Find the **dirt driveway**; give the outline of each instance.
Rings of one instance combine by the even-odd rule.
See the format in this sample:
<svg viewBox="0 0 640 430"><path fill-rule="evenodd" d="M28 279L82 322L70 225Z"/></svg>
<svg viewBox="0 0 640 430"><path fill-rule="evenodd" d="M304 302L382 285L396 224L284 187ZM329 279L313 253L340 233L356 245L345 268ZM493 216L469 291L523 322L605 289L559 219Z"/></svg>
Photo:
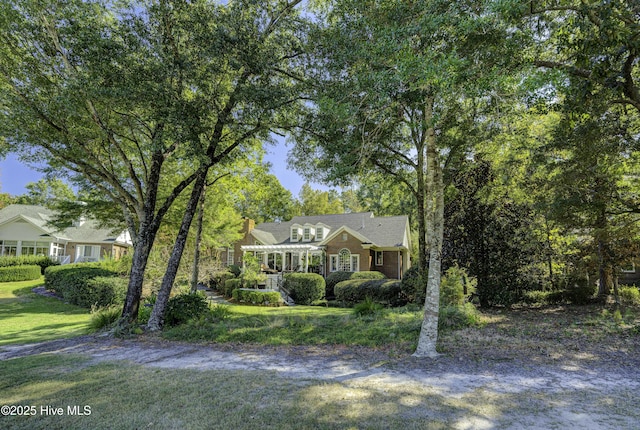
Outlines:
<svg viewBox="0 0 640 430"><path fill-rule="evenodd" d="M133 340L114 339L106 336L85 336L79 338L28 345L0 347L0 360L43 353L87 355L95 362L124 360L156 368L182 368L203 370L270 370L287 379L310 379L341 383L355 389L364 387L382 392L412 387L457 401L464 399L484 404L492 399L508 400L499 419L493 420L473 408L481 406L471 404L468 416L455 423L455 428L463 429L528 428L617 429L640 429L640 372L633 362L625 363L618 357L579 357L544 362L534 359L492 358L484 361L465 354L457 356L443 355L436 360L407 357L390 357L385 353L362 348L332 348L328 350L309 347L273 347L238 345L203 345L164 341L157 338L144 338Z"/></svg>

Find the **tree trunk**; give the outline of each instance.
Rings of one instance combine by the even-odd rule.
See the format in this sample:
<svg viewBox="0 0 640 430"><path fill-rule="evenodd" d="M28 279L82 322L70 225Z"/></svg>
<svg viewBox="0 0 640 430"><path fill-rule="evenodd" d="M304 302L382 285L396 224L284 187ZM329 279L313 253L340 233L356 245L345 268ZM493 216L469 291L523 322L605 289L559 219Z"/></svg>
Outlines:
<svg viewBox="0 0 640 430"><path fill-rule="evenodd" d="M417 349L413 355L417 357L424 357L435 358L439 355L436 350L438 335L439 297L440 286L444 212L444 187L441 167L438 158L434 128L430 125L427 134L427 166L426 209L427 238L429 253L429 262L424 313ZM432 117L432 100L427 105L426 118L431 125Z"/></svg>
<svg viewBox="0 0 640 430"><path fill-rule="evenodd" d="M202 234L204 213L204 208L206 196L206 183L203 187L200 199L198 210L196 230L195 244L194 249L194 259L191 280L191 293L196 293L197 289L199 274L200 246Z"/></svg>
<svg viewBox="0 0 640 430"><path fill-rule="evenodd" d="M144 279L144 275L150 252L156 235L148 228L138 238L135 245L132 260L132 264L129 282L122 313L121 319L129 324L135 322L137 318L142 294L142 288Z"/></svg>
<svg viewBox="0 0 640 430"><path fill-rule="evenodd" d="M167 266L167 270L163 278L147 327L151 331L158 331L162 329L167 306L178 269L183 252L190 227L198 206L205 182L208 169L204 169L200 173L195 182L193 188L174 246Z"/></svg>

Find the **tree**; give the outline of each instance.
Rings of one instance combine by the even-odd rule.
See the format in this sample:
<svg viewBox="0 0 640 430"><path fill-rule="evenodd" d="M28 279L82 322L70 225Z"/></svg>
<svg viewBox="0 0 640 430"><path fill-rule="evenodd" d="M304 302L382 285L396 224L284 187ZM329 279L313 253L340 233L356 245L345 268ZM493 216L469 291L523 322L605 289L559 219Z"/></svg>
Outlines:
<svg viewBox="0 0 640 430"><path fill-rule="evenodd" d="M47 160L52 172L68 172L72 180L91 184L109 201L119 206L135 244L130 281L122 317L130 322L136 320L148 256L163 218L181 193L191 186L190 199L155 311L150 322L153 329L159 329L184 243L209 168L269 138L270 130L286 120L286 111L296 106L297 90L291 82L295 58L299 54L301 20L295 17L297 1L242 1L221 5L206 0L106 3L74 0L45 7L40 2L14 0L0 4L0 75L2 115L1 132L13 145L36 159ZM164 190L161 186L167 174L179 178Z"/></svg>
<svg viewBox="0 0 640 430"><path fill-rule="evenodd" d="M312 189L308 183L305 183L302 187L299 194L299 199L297 203L297 210L299 215L305 216L329 214L338 214L344 212L344 206L339 196L334 190L324 191Z"/></svg>
<svg viewBox="0 0 640 430"><path fill-rule="evenodd" d="M312 159L305 173L321 181L340 184L352 177L376 171L403 183L416 200L419 236L419 268L428 280L424 319L416 356L436 356L437 324L443 226L444 192L443 170L446 164L463 155L474 139L473 131L481 119L478 109L491 101L490 90L497 81L495 73L508 53L495 47L508 40L505 29L495 18L487 4L481 1L450 2L438 1L399 3L364 1L333 2L326 18L327 25L309 39L317 42L311 69L316 72L309 115L301 121L301 128L297 135L293 166Z"/></svg>
<svg viewBox="0 0 640 430"><path fill-rule="evenodd" d="M15 202L21 204L39 205L51 208L55 207L57 202L70 201L76 200L76 196L71 188L68 184L57 178L41 179L39 181L28 183L25 187L27 190L27 194L20 196L16 196Z"/></svg>

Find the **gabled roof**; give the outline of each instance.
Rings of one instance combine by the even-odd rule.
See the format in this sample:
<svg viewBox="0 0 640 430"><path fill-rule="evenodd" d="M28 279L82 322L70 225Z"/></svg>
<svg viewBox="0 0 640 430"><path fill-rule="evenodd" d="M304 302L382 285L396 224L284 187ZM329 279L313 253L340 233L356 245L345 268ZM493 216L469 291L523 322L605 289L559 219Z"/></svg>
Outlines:
<svg viewBox="0 0 640 430"><path fill-rule="evenodd" d="M382 248L389 248L408 247L408 216L377 217L371 212L359 213L307 216L296 216L287 222L271 223L264 223L257 225L251 233L253 237L265 245L290 244L290 234L291 226L308 224L315 225L321 224L329 229L328 236L325 232L325 239L321 241L312 241L311 244L318 244L325 243L327 238L331 238L337 231L347 231L361 240Z"/></svg>
<svg viewBox="0 0 640 430"><path fill-rule="evenodd" d="M129 244L118 239L120 234L116 233L109 229L99 228L96 221L89 219L84 222L80 225L72 226L62 230L58 230L46 224L54 217L55 212L42 206L13 204L0 210L0 226L21 219L31 224L45 234L66 241L84 243L110 243Z"/></svg>

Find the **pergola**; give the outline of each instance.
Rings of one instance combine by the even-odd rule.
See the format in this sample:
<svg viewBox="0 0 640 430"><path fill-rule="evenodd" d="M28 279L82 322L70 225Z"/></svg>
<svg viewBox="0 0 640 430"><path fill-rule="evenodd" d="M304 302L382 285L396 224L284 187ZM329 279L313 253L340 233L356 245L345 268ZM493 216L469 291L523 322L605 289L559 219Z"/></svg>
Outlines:
<svg viewBox="0 0 640 430"><path fill-rule="evenodd" d="M285 268L286 254L297 254L300 261L304 261L304 273L308 272L309 260L309 255L320 253L324 250L320 247L308 244L281 244L277 245L244 245L240 247L243 253L246 252L263 253L263 263L268 264L268 254L278 254L282 256L283 266L283 271Z"/></svg>

